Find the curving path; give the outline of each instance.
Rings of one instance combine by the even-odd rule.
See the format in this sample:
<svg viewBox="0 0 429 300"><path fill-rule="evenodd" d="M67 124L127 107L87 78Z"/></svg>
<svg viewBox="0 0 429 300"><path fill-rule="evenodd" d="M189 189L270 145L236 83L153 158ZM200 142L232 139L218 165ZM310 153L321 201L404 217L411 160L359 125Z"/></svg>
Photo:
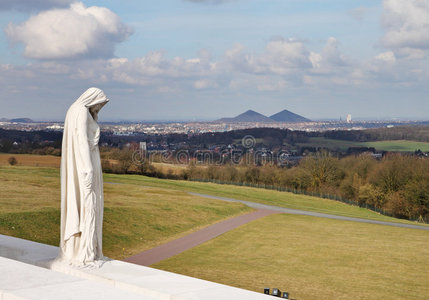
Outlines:
<svg viewBox="0 0 429 300"><path fill-rule="evenodd" d="M238 216L212 225L193 233L187 235L183 237L161 245L124 259L124 261L145 266L148 266L173 256L199 245L239 226L260 218L271 214L278 213L277 211L264 209L259 209L256 211Z"/></svg>
<svg viewBox="0 0 429 300"><path fill-rule="evenodd" d="M231 202L239 202L244 204L250 207L258 209L266 209L276 211L279 213L283 213L303 215L318 217L341 220L357 222L374 224L392 226L396 227L418 229L425 230L429 230L429 227L417 225L400 223L381 221L366 219L352 217L332 215L330 214L321 213L281 207L262 204L253 202L222 197L196 193L188 192L191 195L220 200Z"/></svg>
<svg viewBox="0 0 429 300"><path fill-rule="evenodd" d="M242 225L271 214L282 213L294 214L356 222L407 228L425 230L429 230L429 227L416 225L364 219L351 217L341 216L281 207L268 205L247 201L210 195L191 192L187 192L191 195L231 202L237 202L242 203L257 210L253 212L228 219L212 225L178 239L169 242L127 258L124 261L145 266L148 266L181 253L210 240L224 233L234 229Z"/></svg>

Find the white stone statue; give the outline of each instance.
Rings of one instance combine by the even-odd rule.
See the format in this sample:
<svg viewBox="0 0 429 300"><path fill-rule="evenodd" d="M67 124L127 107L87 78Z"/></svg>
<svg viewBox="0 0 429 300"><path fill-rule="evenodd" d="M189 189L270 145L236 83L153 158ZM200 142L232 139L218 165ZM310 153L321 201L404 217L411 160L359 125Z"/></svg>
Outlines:
<svg viewBox="0 0 429 300"><path fill-rule="evenodd" d="M105 260L102 251L102 234L103 212L104 205L102 172L98 145L100 134L100 129L97 123L98 112L109 100L101 89L95 88L88 88L71 106L67 112L64 127L62 145L61 168L61 221L60 252L57 261L78 267L99 266Z"/></svg>

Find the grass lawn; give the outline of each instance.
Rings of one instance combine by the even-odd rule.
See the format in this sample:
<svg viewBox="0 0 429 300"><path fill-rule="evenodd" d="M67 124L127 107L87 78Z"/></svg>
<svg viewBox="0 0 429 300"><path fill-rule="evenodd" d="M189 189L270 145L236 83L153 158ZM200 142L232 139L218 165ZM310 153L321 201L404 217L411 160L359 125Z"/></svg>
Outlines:
<svg viewBox="0 0 429 300"><path fill-rule="evenodd" d="M261 292L264 287L276 287L290 292L293 298L304 299L382 299L389 298L426 299L429 294L429 235L427 231L342 221L295 215L279 214L266 217L242 226L202 245L154 265L158 268ZM241 204L225 202L188 195L189 191L252 201L287 207L380 220L407 222L379 215L370 211L331 200L263 189L184 181L164 180L135 175L104 174L105 206L103 236L104 254L112 258L121 259L177 238L213 223L252 210ZM59 242L60 197L59 168L0 165L0 233L54 245Z"/></svg>
<svg viewBox="0 0 429 300"><path fill-rule="evenodd" d="M130 184L113 184L105 183L104 189L105 195L105 205L103 235L103 246L104 254L112 258L120 259L140 252L184 235L221 220L253 210L244 205L235 203L231 203L192 196L185 192L165 187L153 187ZM8 235L58 246L59 240L60 212L60 193L59 168L8 166L0 166L0 234Z"/></svg>
<svg viewBox="0 0 429 300"><path fill-rule="evenodd" d="M342 140L331 139L327 139L322 137L314 137L309 139L308 143L300 143L299 146L321 147L336 150L340 150L344 151L351 147L373 147L379 151L404 152L413 152L419 149L425 152L429 151L429 142L420 142L404 140L379 141L373 142L358 142Z"/></svg>
<svg viewBox="0 0 429 300"><path fill-rule="evenodd" d="M406 221L381 215L367 209L348 205L337 201L315 197L308 196L270 190L246 187L186 181L157 179L138 175L128 175L104 174L104 181L109 182L125 184L136 185L140 188L145 187L150 187L163 189L176 190L183 192L191 191L193 192L231 198L284 207L331 214L354 217L386 221L415 224L415 222ZM17 159L19 164L32 166L36 165L43 166L50 166L55 162L59 167L59 157L44 155L25 155L14 155ZM21 172L24 177L31 182L37 176L38 168L30 169L28 174ZM12 154L0 154L0 166L8 166L7 160ZM54 168L50 171L55 176L59 176L59 170ZM34 188L39 187L46 183L40 182L35 184ZM59 187L53 191L59 194ZM45 197L40 197L42 202ZM42 172L48 172L49 168ZM180 170L179 165L176 170ZM36 189L29 192L33 193Z"/></svg>
<svg viewBox="0 0 429 300"><path fill-rule="evenodd" d="M280 214L266 217L242 226L204 244L156 264L153 267L247 289L262 292L264 287L276 287L283 291L289 291L292 298L303 299L429 299L429 235L427 231L342 221L303 216Z"/></svg>
<svg viewBox="0 0 429 300"><path fill-rule="evenodd" d="M169 180L153 178L136 175L128 175L106 174L104 176L106 182L114 182L173 189L184 191L189 191L217 196L232 198L283 207L346 216L384 221L412 224L416 224L416 222L398 219L382 215L367 209L349 205L338 201L303 195L298 195L291 193L248 187L237 186L176 180Z"/></svg>
<svg viewBox="0 0 429 300"><path fill-rule="evenodd" d="M373 147L378 150L390 151L395 152L413 152L419 149L425 152L429 151L429 143L425 142L421 142L402 140L396 140L394 141L386 141L368 142L364 143L366 147Z"/></svg>

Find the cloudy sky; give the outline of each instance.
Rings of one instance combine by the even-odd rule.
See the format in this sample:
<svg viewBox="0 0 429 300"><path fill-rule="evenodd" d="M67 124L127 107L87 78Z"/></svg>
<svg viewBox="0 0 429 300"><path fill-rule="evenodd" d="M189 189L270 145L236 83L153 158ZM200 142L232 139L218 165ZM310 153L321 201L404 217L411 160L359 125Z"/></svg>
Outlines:
<svg viewBox="0 0 429 300"><path fill-rule="evenodd" d="M355 118L398 118L429 119L429 0L348 0L172 0L152 1L130 0L81 1L65 0L0 0L0 117L28 117L38 120L62 120L69 105L90 86L102 88L112 101L100 113L100 120L209 120L236 115L250 108L268 116L286 108L311 119L344 119L349 112Z"/></svg>

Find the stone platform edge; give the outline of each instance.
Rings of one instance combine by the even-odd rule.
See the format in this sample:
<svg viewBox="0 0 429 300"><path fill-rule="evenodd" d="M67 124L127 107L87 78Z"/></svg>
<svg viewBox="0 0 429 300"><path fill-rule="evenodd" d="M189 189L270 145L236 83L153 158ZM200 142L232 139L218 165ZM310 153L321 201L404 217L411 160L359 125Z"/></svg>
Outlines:
<svg viewBox="0 0 429 300"><path fill-rule="evenodd" d="M116 260L107 261L100 269L79 269L51 267L52 261L57 257L58 247L43 244L4 235L0 235L0 299L40 299L40 295L46 299L119 299L145 299L152 300L156 299L171 300L195 300L202 299L206 300L237 299L268 299L272 296L182 275ZM54 293L59 290L64 291L62 295Z"/></svg>

